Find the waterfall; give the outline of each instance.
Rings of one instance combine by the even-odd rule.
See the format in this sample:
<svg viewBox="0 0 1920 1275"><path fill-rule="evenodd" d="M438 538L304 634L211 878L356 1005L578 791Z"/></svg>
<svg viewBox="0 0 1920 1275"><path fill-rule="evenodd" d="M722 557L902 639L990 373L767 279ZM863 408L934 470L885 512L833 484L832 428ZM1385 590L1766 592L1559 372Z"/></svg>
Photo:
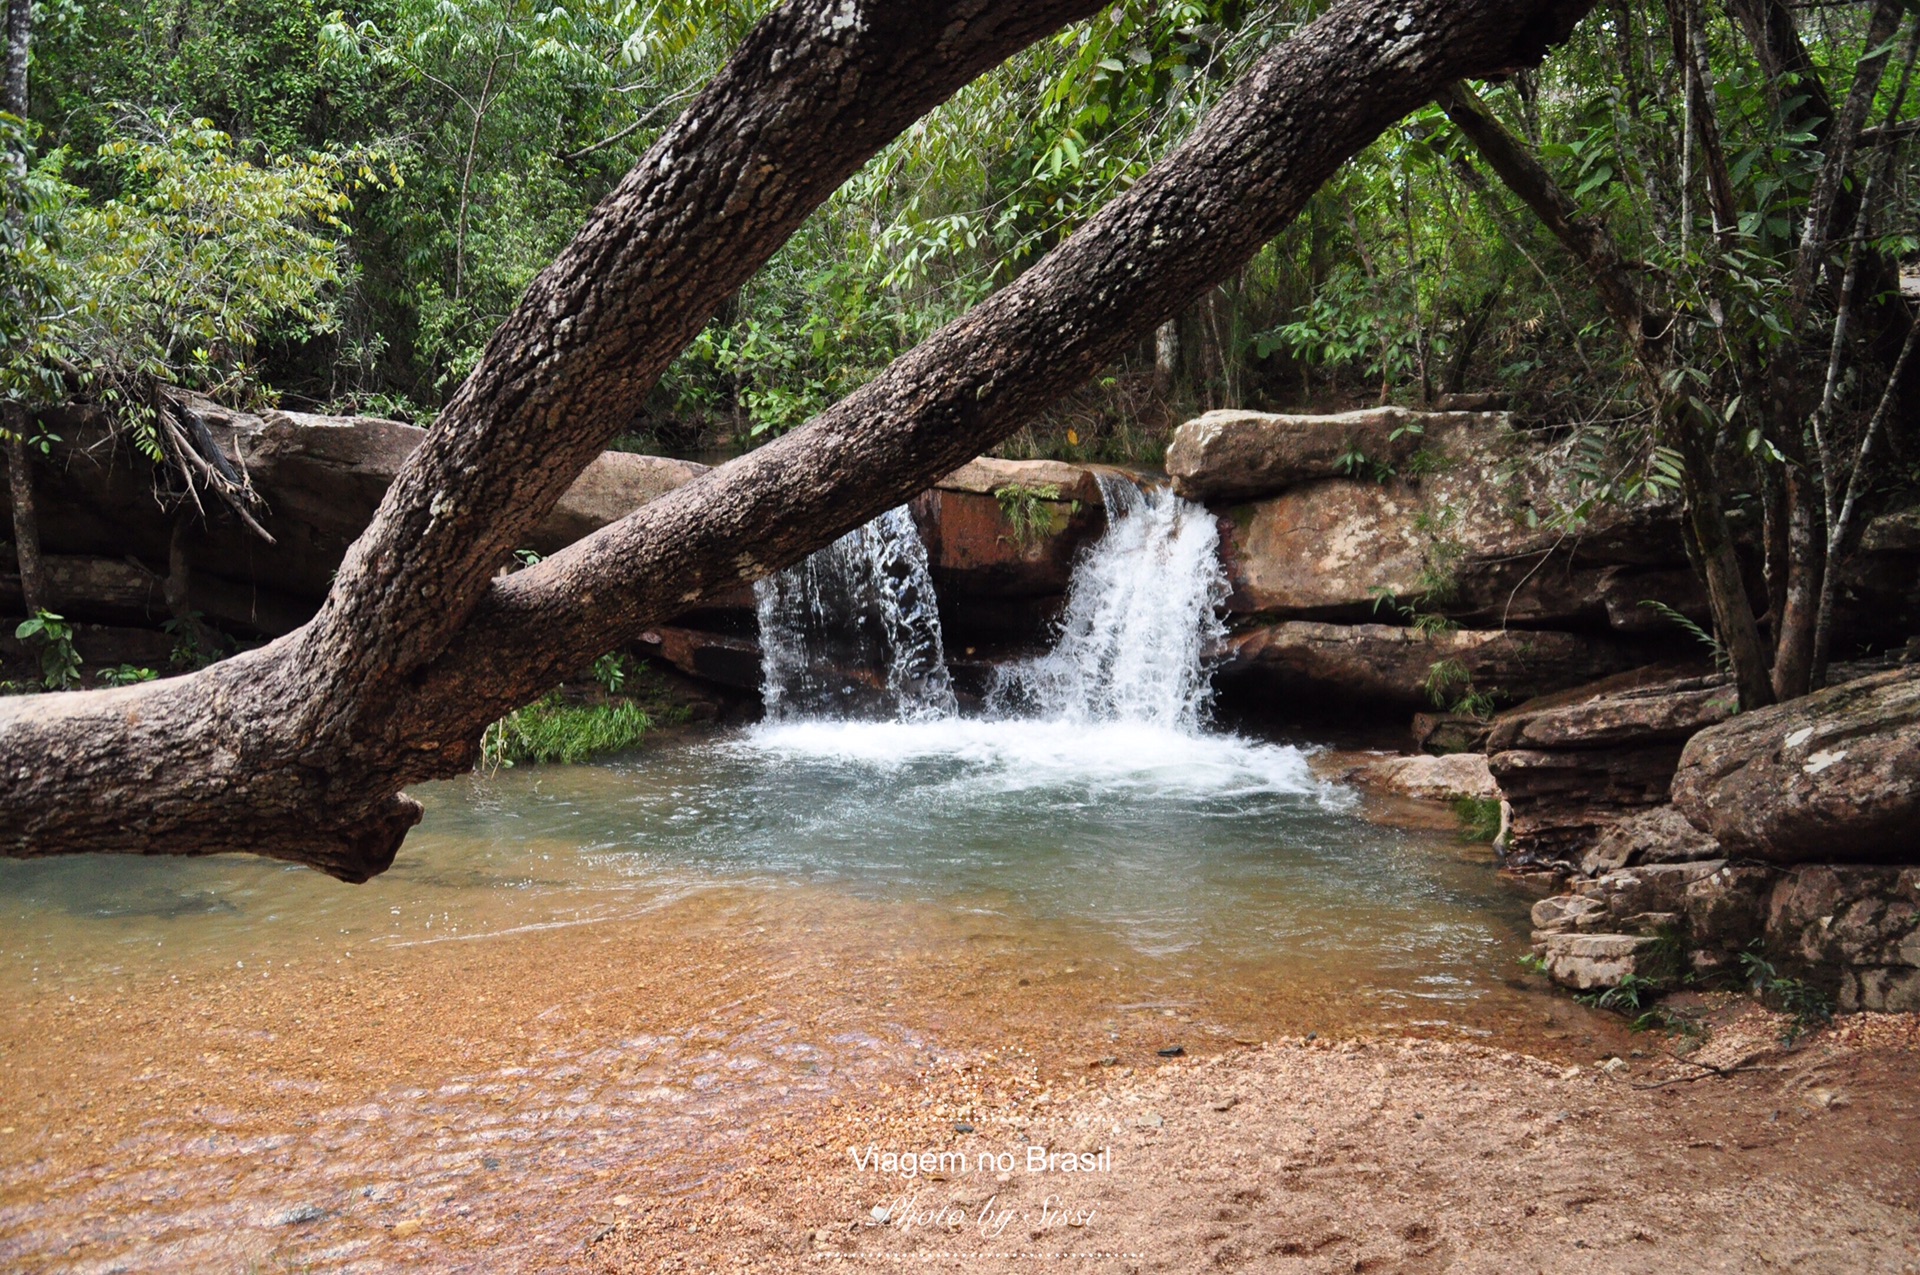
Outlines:
<svg viewBox="0 0 1920 1275"><path fill-rule="evenodd" d="M795 567L755 583L762 658L762 685L767 719L812 717L916 720L951 715L957 708L945 661L941 629L926 551L908 509L900 506L844 536Z"/></svg>
<svg viewBox="0 0 1920 1275"><path fill-rule="evenodd" d="M1086 722L1130 722L1192 732L1204 723L1211 696L1205 655L1225 632L1218 613L1228 591L1215 520L1205 509L1158 487L1144 491L1123 478L1097 475L1109 519L1106 533L1076 564L1054 645L1046 654L999 669L989 696L989 709L1002 714Z"/></svg>

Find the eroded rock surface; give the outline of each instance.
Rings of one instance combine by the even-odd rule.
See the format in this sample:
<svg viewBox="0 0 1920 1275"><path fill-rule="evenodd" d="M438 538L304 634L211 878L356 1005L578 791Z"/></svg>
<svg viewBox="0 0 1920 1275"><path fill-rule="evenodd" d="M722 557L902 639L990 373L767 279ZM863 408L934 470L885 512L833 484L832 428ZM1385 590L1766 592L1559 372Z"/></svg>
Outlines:
<svg viewBox="0 0 1920 1275"><path fill-rule="evenodd" d="M1478 689L1513 700L1586 682L1632 663L1633 653L1602 638L1554 632L1457 630L1428 633L1409 627L1375 624L1344 625L1309 621L1290 621L1248 629L1228 639L1222 673L1260 678L1279 696L1304 696L1416 707L1430 704L1436 665L1452 664Z"/></svg>
<svg viewBox="0 0 1920 1275"><path fill-rule="evenodd" d="M1688 743L1672 786L1674 803L1694 825L1716 838L1729 852L1781 864L1819 861L1920 862L1920 666L1906 666L1831 688L1781 705L1743 714L1696 734Z"/></svg>
<svg viewBox="0 0 1920 1275"><path fill-rule="evenodd" d="M1421 447L1427 427L1448 415L1388 406L1328 415L1263 413L1236 409L1213 410L1178 427L1165 457L1174 493L1201 502L1242 500L1269 495L1314 479L1345 475L1366 462L1403 464Z"/></svg>

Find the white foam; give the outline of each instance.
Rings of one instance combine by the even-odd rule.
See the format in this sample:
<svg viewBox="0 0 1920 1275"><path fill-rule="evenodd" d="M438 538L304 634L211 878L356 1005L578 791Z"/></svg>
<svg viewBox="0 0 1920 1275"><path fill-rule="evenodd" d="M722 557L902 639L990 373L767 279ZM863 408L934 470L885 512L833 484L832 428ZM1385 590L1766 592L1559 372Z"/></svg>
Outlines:
<svg viewBox="0 0 1920 1275"><path fill-rule="evenodd" d="M1207 798L1262 794L1330 794L1312 774L1303 753L1295 747L1254 742L1229 734L1193 732L1144 722L1091 723L1075 720L998 720L955 717L935 720L882 722L806 720L763 723L720 747L777 761L818 762L858 767L886 774L943 762L956 770L945 782L962 789L1014 792L1048 789L1118 790L1186 798Z"/></svg>

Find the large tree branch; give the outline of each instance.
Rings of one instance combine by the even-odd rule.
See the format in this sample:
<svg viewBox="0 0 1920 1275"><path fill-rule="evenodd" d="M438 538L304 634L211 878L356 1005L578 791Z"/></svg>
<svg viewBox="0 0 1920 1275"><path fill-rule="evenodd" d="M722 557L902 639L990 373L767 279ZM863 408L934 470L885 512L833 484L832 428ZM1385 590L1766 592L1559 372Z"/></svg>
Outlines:
<svg viewBox="0 0 1920 1275"><path fill-rule="evenodd" d="M317 739L350 737L361 729L356 713L368 686L399 684L438 654L484 595L494 573L588 463L626 425L657 378L714 313L842 182L907 125L993 64L1071 20L1095 12L1101 0L955 0L910 4L846 0L793 0L756 25L723 71L591 216L579 235L535 281L390 489L365 534L350 549L325 606L299 639L304 658L322 672L307 726Z"/></svg>
<svg viewBox="0 0 1920 1275"><path fill-rule="evenodd" d="M1347 4L1265 57L1185 144L1032 270L809 425L604 529L537 567L502 579L445 661L426 670L423 698L443 702L454 685L489 688L466 724L471 729L602 651L708 594L790 564L830 537L858 525L1024 425L1139 338L1239 268L1288 223L1344 160L1447 83L1446 67L1479 64L1493 73L1532 63L1587 7L1511 5L1515 30L1436 18L1448 5Z"/></svg>
<svg viewBox="0 0 1920 1275"><path fill-rule="evenodd" d="M39 713L0 703L0 775L19 783L0 795L8 852L28 855L99 849L161 854L243 848L305 861L352 880L383 870L418 810L396 792L404 782L467 770L484 721L636 630L726 583L776 569L905 497L1007 433L1256 251L1345 158L1449 80L1530 66L1571 29L1587 0L1348 0L1268 55L1183 148L1038 267L805 429L706 476L528 572L482 585L484 604L460 612L461 627L430 645L393 630L393 615L416 616L422 605L393 582L412 577L391 518L368 535L392 561L363 544L350 565L379 579L364 611L336 610L368 618L354 642L304 633L174 683L46 699ZM573 364L550 362L548 333L523 330L532 371L516 380L508 343L492 347L508 390L547 375L567 385ZM315 652L340 649L365 669L350 678L312 665ZM477 527L503 552L510 544L477 507L443 514ZM553 326L591 323L598 300L590 288L580 311L554 314ZM309 716L297 701L316 689L345 700ZM524 513L525 485L500 492L482 482L478 489ZM407 649L404 677L399 656L356 649L397 640ZM421 450L447 453L463 441L442 433ZM358 724L345 737L313 728L350 717ZM645 278L649 288L670 291L672 277ZM510 433L516 457L532 444Z"/></svg>

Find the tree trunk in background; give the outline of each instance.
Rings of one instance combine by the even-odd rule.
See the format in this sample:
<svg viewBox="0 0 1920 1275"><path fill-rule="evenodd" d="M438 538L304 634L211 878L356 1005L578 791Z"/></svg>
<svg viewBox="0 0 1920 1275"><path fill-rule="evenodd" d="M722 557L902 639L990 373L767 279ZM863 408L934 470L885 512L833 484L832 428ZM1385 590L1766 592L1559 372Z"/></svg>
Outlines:
<svg viewBox="0 0 1920 1275"><path fill-rule="evenodd" d="M1712 463L1712 428L1684 397L1666 385L1674 364L1667 343L1668 320L1644 301L1616 242L1603 224L1584 218L1549 173L1466 85L1453 85L1440 96L1441 105L1507 187L1534 211L1561 243L1587 270L1606 311L1626 336L1657 414L1660 439L1681 454L1688 527L1707 587L1716 628L1731 661L1743 709L1773 703L1769 664L1719 496Z"/></svg>
<svg viewBox="0 0 1920 1275"><path fill-rule="evenodd" d="M384 870L420 811L401 786L470 769L485 725L644 628L716 591L779 569L905 498L1017 429L1253 256L1347 158L1454 78L1503 74L1537 63L1587 9L1585 0L1348 0L1265 55L1181 147L1036 266L807 426L696 480L532 568L495 580L493 572L621 423L636 400L711 312L840 182L900 128L988 65L1096 5L1004 0L859 9L840 0L813 0L776 9L533 287L399 477L308 628L190 677L100 692L11 699L0 704L0 823L6 852L27 857L84 850L184 854L247 850L305 862L352 881Z"/></svg>
<svg viewBox="0 0 1920 1275"><path fill-rule="evenodd" d="M23 404L8 401L0 427L4 430L15 550L26 613L30 615L51 606L40 556L40 540L33 491L31 460L26 437L31 422ZM12 0L8 10L6 63L1 108L25 121L28 113L28 65L31 40L33 0ZM5 214L18 232L25 218L22 184L26 175L25 137L20 148L8 154L9 186Z"/></svg>
<svg viewBox="0 0 1920 1275"><path fill-rule="evenodd" d="M31 463L26 441L27 414L18 403L7 403L5 410L6 452L12 515L12 531L25 612L29 616L51 607L41 556L37 516L34 500Z"/></svg>
<svg viewBox="0 0 1920 1275"><path fill-rule="evenodd" d="M1171 393L1177 371L1179 351L1178 326L1177 319L1169 318L1155 329L1155 349L1154 378L1156 391L1165 396Z"/></svg>

